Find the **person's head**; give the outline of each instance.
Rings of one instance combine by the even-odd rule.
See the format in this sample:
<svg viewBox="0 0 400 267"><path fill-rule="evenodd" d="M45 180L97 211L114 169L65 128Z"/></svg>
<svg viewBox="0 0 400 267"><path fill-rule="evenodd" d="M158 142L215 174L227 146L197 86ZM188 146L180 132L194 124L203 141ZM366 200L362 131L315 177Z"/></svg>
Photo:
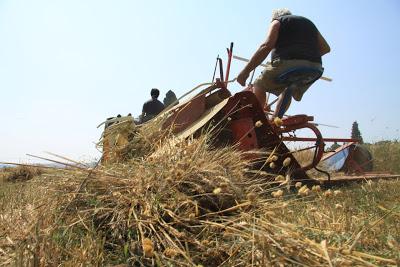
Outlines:
<svg viewBox="0 0 400 267"><path fill-rule="evenodd" d="M176 97L175 93L171 90L169 90L166 94L167 97Z"/></svg>
<svg viewBox="0 0 400 267"><path fill-rule="evenodd" d="M288 15L292 15L292 13L286 8L279 8L281 9L276 9L272 11L272 19L270 20L274 20L282 16Z"/></svg>
<svg viewBox="0 0 400 267"><path fill-rule="evenodd" d="M158 89L154 88L151 90L151 96L153 99L157 99L160 93Z"/></svg>

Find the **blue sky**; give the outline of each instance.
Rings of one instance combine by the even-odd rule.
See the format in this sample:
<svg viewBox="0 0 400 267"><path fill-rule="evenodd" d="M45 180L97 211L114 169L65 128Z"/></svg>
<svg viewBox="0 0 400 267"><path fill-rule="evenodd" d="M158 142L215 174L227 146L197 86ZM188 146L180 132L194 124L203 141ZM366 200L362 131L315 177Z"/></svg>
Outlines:
<svg viewBox="0 0 400 267"><path fill-rule="evenodd" d="M326 76L333 78L333 83L319 81L312 86L300 103L294 102L288 113L293 114L304 113L315 116L315 120L321 123L337 125L339 129L320 127L326 137L349 137L352 122L358 120L364 140L372 142L387 139L400 139L398 64L400 60L400 2L396 0L374 1L202 1L186 0L157 1L99 0L38 0L34 1L10 0L0 0L0 90L1 94L0 161L28 161L26 153L41 154L44 150L83 160L99 156L94 145L102 132L95 127L107 117L130 112L136 116L140 113L143 102L148 99L150 88L160 88L162 96L170 89L181 95L199 83L211 80L216 55L226 56L225 48L232 40L235 44L235 54L249 58L265 37L272 9L286 6L295 14L306 16L313 20L332 48L332 52L323 58ZM234 60L231 74L235 77L244 65ZM229 87L235 92L242 90L237 83Z"/></svg>

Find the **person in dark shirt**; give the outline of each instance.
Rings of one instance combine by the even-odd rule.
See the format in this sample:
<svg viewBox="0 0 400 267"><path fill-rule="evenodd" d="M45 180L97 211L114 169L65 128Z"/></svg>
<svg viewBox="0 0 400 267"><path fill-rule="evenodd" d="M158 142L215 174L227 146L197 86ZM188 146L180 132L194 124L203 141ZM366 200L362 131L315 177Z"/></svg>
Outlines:
<svg viewBox="0 0 400 267"><path fill-rule="evenodd" d="M141 117L141 122L145 122L153 118L157 115L164 109L164 105L157 99L160 93L158 89L154 88L151 91L151 100L148 101L143 104L142 112Z"/></svg>
<svg viewBox="0 0 400 267"><path fill-rule="evenodd" d="M171 105L177 105L179 102L175 94L172 90L169 90L166 94L166 95L163 101L164 106L167 107Z"/></svg>
<svg viewBox="0 0 400 267"><path fill-rule="evenodd" d="M272 52L271 61L259 77L255 81L252 90L263 108L265 106L266 98L266 91L280 97L279 98L274 115L275 118L282 104L284 93L287 85L277 82L277 78L282 74L293 68L302 67L306 67L320 70L321 74L323 71L321 57L330 52L330 48L328 44L314 24L308 19L304 17L292 15L290 11L286 9L273 10L269 31L266 39L254 54L246 66L240 73L237 78L237 82L243 86L245 86L246 81L252 71L265 60L269 53ZM293 92L292 96L296 101L300 101L305 92L312 84L308 84L301 88L297 88ZM286 111L290 104L290 101L283 107Z"/></svg>

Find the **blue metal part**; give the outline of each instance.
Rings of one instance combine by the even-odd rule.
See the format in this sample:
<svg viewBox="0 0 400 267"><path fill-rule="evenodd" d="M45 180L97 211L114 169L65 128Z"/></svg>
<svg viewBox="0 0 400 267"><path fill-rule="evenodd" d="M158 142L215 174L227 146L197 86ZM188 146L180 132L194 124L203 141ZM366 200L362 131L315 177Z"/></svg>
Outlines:
<svg viewBox="0 0 400 267"><path fill-rule="evenodd" d="M323 68L303 67L296 67L288 70L277 77L277 82L290 85L288 84L298 83L304 85L313 83L315 81L321 77L323 72Z"/></svg>
<svg viewBox="0 0 400 267"><path fill-rule="evenodd" d="M292 94L293 96L293 91L296 88L294 84L292 84L281 94L283 94L283 98L280 104L278 114L277 112L277 117L282 118L287 109L291 102Z"/></svg>
<svg viewBox="0 0 400 267"><path fill-rule="evenodd" d="M329 171L338 171L343 168L344 165L349 154L350 147L348 147L338 152L332 156L328 158L323 161Z"/></svg>

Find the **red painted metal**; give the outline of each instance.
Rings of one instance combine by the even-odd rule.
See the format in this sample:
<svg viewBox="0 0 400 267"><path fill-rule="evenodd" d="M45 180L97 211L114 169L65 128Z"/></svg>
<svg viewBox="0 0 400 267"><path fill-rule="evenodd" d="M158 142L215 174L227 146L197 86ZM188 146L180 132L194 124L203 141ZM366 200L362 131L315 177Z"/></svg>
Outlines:
<svg viewBox="0 0 400 267"><path fill-rule="evenodd" d="M182 104L178 106L171 111L171 115L167 119L163 125L163 129L171 127L173 133L178 133L184 130L199 118L205 111L205 94L202 94L195 97L189 101Z"/></svg>
<svg viewBox="0 0 400 267"><path fill-rule="evenodd" d="M367 173L365 167L365 165L369 164L371 162L367 161L363 163L358 162L355 160L356 156L355 157L356 151L356 145L354 142L349 148L349 154L344 165L345 165L345 173L348 174L365 174Z"/></svg>
<svg viewBox="0 0 400 267"><path fill-rule="evenodd" d="M228 50L227 48L228 52L228 59L226 72L225 83L227 83L229 79L230 69L231 68L231 64L233 53L233 42L231 42L230 47Z"/></svg>
<svg viewBox="0 0 400 267"><path fill-rule="evenodd" d="M296 137L292 136L288 137L289 136L283 136L282 139L284 141L298 141L309 142L313 142L317 141L317 138L301 137ZM322 138L324 142L343 142L348 143L346 142L355 143L359 141L356 139L338 138Z"/></svg>
<svg viewBox="0 0 400 267"><path fill-rule="evenodd" d="M242 151L248 151L253 150L259 148L258 142L257 141L257 137L256 133L254 129L254 124L253 119L248 117L249 118L243 118L235 120L230 123L229 127L232 132L233 144L237 144L238 148Z"/></svg>
<svg viewBox="0 0 400 267"><path fill-rule="evenodd" d="M289 125L281 127L279 130L280 133L286 133L291 132L295 130L304 129L308 128L308 129L312 130L316 137L312 139L315 141L315 147L314 156L312 162L308 165L302 167L303 170L306 171L316 167L320 161L323 156L325 144L322 135L317 127L313 124L303 121L309 120L310 117L304 115L300 115L296 120L291 120ZM287 141L300 141L295 137L282 137L282 140ZM300 122L300 124L293 124L296 122Z"/></svg>
<svg viewBox="0 0 400 267"><path fill-rule="evenodd" d="M221 89L223 92L221 93L231 96L231 92L227 89L227 84L218 79L217 79L216 83L216 87Z"/></svg>
<svg viewBox="0 0 400 267"><path fill-rule="evenodd" d="M381 174L370 173L366 173L362 175L352 175L340 176L334 177L328 181L327 180L319 181L319 183L327 187L345 185L350 183L361 182L371 181L384 179L400 179L400 175L399 174L379 173Z"/></svg>
<svg viewBox="0 0 400 267"><path fill-rule="evenodd" d="M324 138L324 141L327 142L336 142L353 143L358 143L359 141L358 139L348 138Z"/></svg>
<svg viewBox="0 0 400 267"><path fill-rule="evenodd" d="M345 164L350 171L346 171L346 174L364 174L365 172L362 165L358 164L354 159L353 153L354 155L354 149L350 149L350 152L346 160Z"/></svg>
<svg viewBox="0 0 400 267"><path fill-rule="evenodd" d="M260 160L260 154L258 154L258 159L261 163L255 163L257 168L261 168L266 172L284 174L291 173L299 179L305 180L310 179L300 165L286 146L281 140L279 134L276 130L270 123L256 97L251 91L242 91L230 97L228 102L215 119L216 121L223 120L223 118L229 118L227 127L231 131L232 139L237 143L239 147L246 151L254 149L260 149L266 151L271 151L275 150L276 155L280 155L275 163L277 167L272 169L269 165L265 163L266 158ZM291 165L283 168L283 160L288 157L291 158ZM256 122L260 121L259 127L255 127ZM252 135L247 135L249 133Z"/></svg>
<svg viewBox="0 0 400 267"><path fill-rule="evenodd" d="M324 156L325 142L339 142L354 141L351 139L346 139L332 138L334 139L323 138L321 133L315 124L309 123L315 119L311 116L303 115L299 115L293 116L283 119L283 127L278 130L282 133L286 133L301 129L307 128L313 131L316 137L316 138L301 137L291 136L282 136L282 141L303 142L315 142L315 147L314 156L312 162L306 166L301 167L305 171L315 168L319 163Z"/></svg>
<svg viewBox="0 0 400 267"><path fill-rule="evenodd" d="M314 118L313 116L309 116L302 114L298 115L292 116L282 119L282 125L285 127L291 127L303 124L314 120Z"/></svg>
<svg viewBox="0 0 400 267"><path fill-rule="evenodd" d="M360 183L370 181L384 180L395 179L400 179L400 174L380 173L367 173L363 175L349 175L337 176L333 177L329 180L323 180L309 179L306 181L309 185L319 185L324 188L329 188L333 186L340 186L347 185L353 183ZM297 181L305 182L304 180L293 179L291 185L293 188ZM280 182L273 183L271 183L279 186Z"/></svg>

